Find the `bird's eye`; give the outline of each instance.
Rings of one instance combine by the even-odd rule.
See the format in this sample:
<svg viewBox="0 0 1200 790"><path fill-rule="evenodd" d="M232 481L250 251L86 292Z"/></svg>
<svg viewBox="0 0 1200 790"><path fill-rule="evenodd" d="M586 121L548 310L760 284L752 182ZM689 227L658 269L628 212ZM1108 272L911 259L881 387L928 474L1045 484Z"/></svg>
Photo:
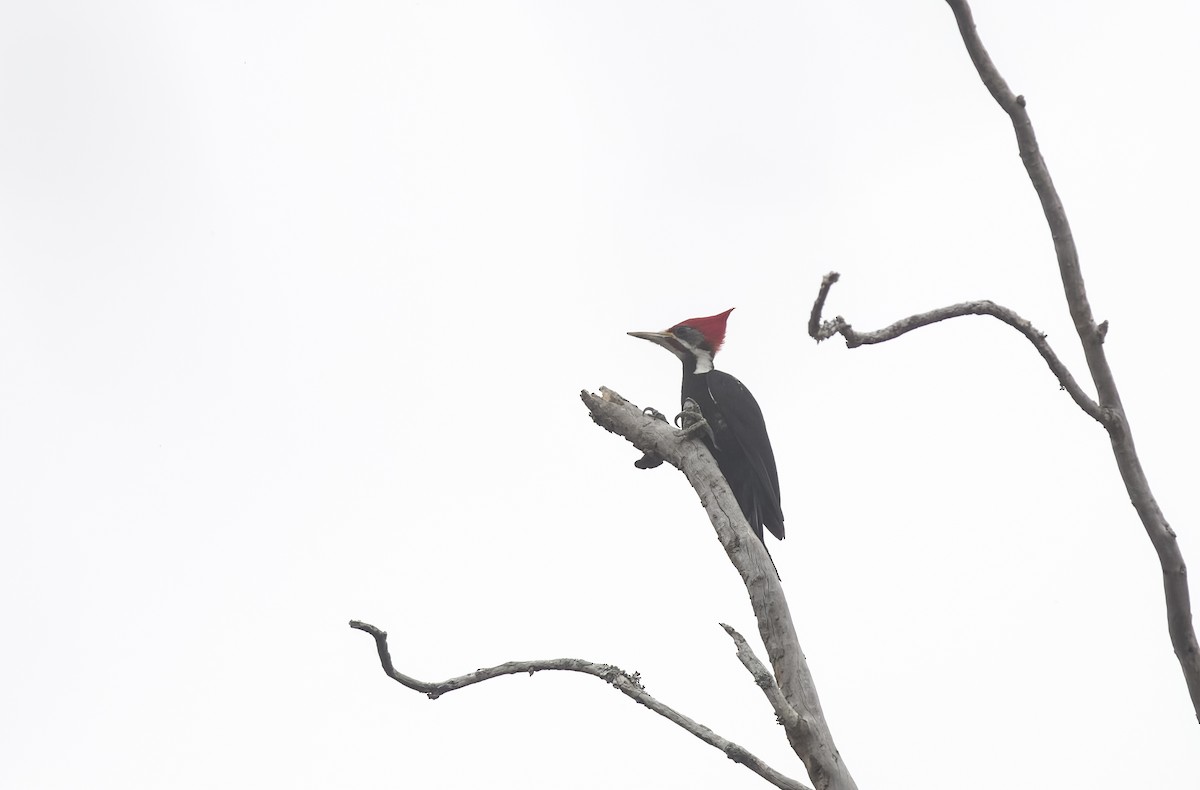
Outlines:
<svg viewBox="0 0 1200 790"><path fill-rule="evenodd" d="M693 346L697 346L703 342L703 336L699 331L692 327L684 325L676 327L672 330L673 334L686 344Z"/></svg>

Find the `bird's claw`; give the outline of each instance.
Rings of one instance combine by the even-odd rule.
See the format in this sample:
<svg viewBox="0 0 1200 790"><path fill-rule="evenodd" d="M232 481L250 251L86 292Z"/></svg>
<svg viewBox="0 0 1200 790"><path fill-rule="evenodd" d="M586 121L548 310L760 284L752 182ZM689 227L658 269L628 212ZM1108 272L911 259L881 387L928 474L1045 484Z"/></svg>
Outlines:
<svg viewBox="0 0 1200 790"><path fill-rule="evenodd" d="M700 418L695 421L690 423L687 427L683 427L679 432L680 438L690 438L698 434L702 434L706 438L715 445L715 437L711 428L706 419Z"/></svg>
<svg viewBox="0 0 1200 790"><path fill-rule="evenodd" d="M652 407L646 407L642 410L643 416L648 416L660 421L667 422L667 418L663 413Z"/></svg>
<svg viewBox="0 0 1200 790"><path fill-rule="evenodd" d="M663 459L651 453L647 452L639 459L634 464L636 468L643 469L652 469L662 465ZM653 407L645 407L642 411L643 415L667 423L667 419L665 415Z"/></svg>
<svg viewBox="0 0 1200 790"><path fill-rule="evenodd" d="M677 428L686 429L703 419L698 403L691 398L687 398L683 404L683 410L675 416L674 423Z"/></svg>
<svg viewBox="0 0 1200 790"><path fill-rule="evenodd" d="M698 404L693 400L689 398L685 401L683 410L675 418L675 424L680 430L680 437L689 438L699 433L703 433L715 447L716 441L712 429L707 420L703 417Z"/></svg>
<svg viewBox="0 0 1200 790"><path fill-rule="evenodd" d="M691 438L698 434L707 437L712 446L716 447L716 440L710 425L703 416L697 403L690 398L685 401L683 411L676 415L674 423L678 429L680 438ZM663 463L663 459L651 453L645 453L642 458L635 461L635 467L642 469L648 469L655 468ZM667 423L665 415L652 407L646 407L641 411L644 415Z"/></svg>

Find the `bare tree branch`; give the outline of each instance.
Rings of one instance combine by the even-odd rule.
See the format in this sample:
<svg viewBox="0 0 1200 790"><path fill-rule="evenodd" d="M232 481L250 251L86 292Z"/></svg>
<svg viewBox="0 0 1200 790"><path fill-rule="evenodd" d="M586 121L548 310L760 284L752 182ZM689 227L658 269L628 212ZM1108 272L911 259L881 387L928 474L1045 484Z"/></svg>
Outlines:
<svg viewBox="0 0 1200 790"><path fill-rule="evenodd" d="M1042 206L1052 236L1068 307L1085 353L1085 357L1094 382L1120 474L1132 502L1157 553L1163 576L1169 633L1187 685L1194 709L1200 721L1200 650L1193 626L1186 567L1175 535L1153 495L1134 446L1131 430L1103 345L1108 323L1095 325L1068 219L1036 140L1024 97L1013 94L990 58L979 37L969 5L965 0L948 0L969 55L987 89L1012 121L1022 161Z"/></svg>
<svg viewBox="0 0 1200 790"><path fill-rule="evenodd" d="M745 583L776 681L785 699L798 716L796 727L784 726L790 744L803 761L817 790L857 790L836 748L822 710L816 688L799 643L783 590L764 547L751 531L738 504L704 442L683 438L668 424L646 414L611 390L601 388L602 396L583 391L581 397L598 425L629 440L641 452L663 460L681 470L695 489L726 552Z"/></svg>
<svg viewBox="0 0 1200 790"><path fill-rule="evenodd" d="M1024 166L1040 202L1051 233L1067 303L1098 396L1092 402L1053 353L1042 334L1014 312L990 302L969 302L909 317L875 333L858 333L840 316L822 323L821 314L829 290L839 276L834 272L824 277L809 320L809 334L819 341L840 333L851 347L890 340L915 328L960 315L977 314L991 315L1019 330L1031 341L1080 408L1103 425L1109 435L1116 463L1131 501L1158 556L1162 573L1169 634L1174 651L1179 661L1196 715L1200 721L1200 649L1193 626L1186 566L1174 532L1166 520L1152 492L1136 450L1130 425L1103 346L1109 323L1096 324L1087 295L1070 226L1038 144L1023 96L1013 94L981 42L967 0L948 0L969 55L984 85L1011 120Z"/></svg>
<svg viewBox="0 0 1200 790"><path fill-rule="evenodd" d="M745 639L737 630L726 624L719 624L733 640L737 649L737 656L763 691L775 712L778 721L788 729L805 726L804 722L787 701L770 673L757 657Z"/></svg>
<svg viewBox="0 0 1200 790"><path fill-rule="evenodd" d="M858 332L840 315L831 320L822 321L821 314L829 289L841 276L835 272L830 272L823 279L810 315L809 326L810 335L819 342L837 334L841 334L850 348L880 343L894 339L915 329L955 317L970 315L985 315L993 317L1014 328L1032 343L1064 388L1085 413L1104 424L1105 416L1099 405L1084 392L1070 372L1053 351L1043 333L1014 311L989 300L982 300L960 303L903 318L880 330L869 332Z"/></svg>
<svg viewBox="0 0 1200 790"><path fill-rule="evenodd" d="M722 751L731 760L746 767L782 790L812 790L804 784L780 773L741 746L718 735L711 730L658 701L644 690L638 673L630 674L615 666L568 658L509 662L497 666L479 669L465 675L438 682L425 682L400 673L394 668L387 641L387 633L372 625L352 619L350 627L370 634L374 639L383 670L390 677L406 687L436 699L443 694L500 676L545 671L569 671L587 674L600 678L640 704L676 724L706 743Z"/></svg>

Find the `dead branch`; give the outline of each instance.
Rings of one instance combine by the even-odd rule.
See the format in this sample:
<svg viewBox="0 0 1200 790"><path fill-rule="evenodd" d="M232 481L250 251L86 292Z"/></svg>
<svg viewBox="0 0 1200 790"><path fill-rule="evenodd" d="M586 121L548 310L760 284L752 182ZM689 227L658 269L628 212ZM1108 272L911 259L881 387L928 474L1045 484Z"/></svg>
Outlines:
<svg viewBox="0 0 1200 790"><path fill-rule="evenodd" d="M1045 342L1044 336L1016 314L990 302L970 302L910 317L876 333L858 334L840 316L827 323L819 319L829 290L839 276L834 272L824 278L810 317L809 332L817 341L841 333L850 347L889 340L913 329L958 315L988 314L1006 322L1027 336L1083 411L1101 423L1109 435L1116 463L1131 501L1158 556L1163 580L1169 635L1182 670L1197 719L1200 720L1200 650L1193 626L1186 566L1174 532L1166 520L1152 492L1135 448L1131 428L1103 345L1109 323L1095 324L1069 222L1040 150L1023 96L1014 94L999 73L979 37L967 0L947 0L969 55L985 87L1011 120L1022 161L1040 202L1049 227L1067 303L1098 396L1095 402L1086 396Z"/></svg>
<svg viewBox="0 0 1200 790"><path fill-rule="evenodd" d="M721 543L746 586L775 679L787 703L797 714L794 727L784 723L789 742L803 761L817 790L856 790L856 786L837 751L824 716L814 682L801 649L783 590L764 547L751 531L737 502L704 442L683 438L668 424L646 414L611 390L601 388L601 396L584 391L580 395L598 425L629 440L641 452L666 461L684 473L700 498Z"/></svg>
<svg viewBox="0 0 1200 790"><path fill-rule="evenodd" d="M837 272L830 272L823 279L810 315L809 326L810 335L819 342L838 334L842 335L849 348L880 343L894 339L915 329L952 318L970 315L984 315L993 317L1014 328L1028 339L1043 358L1061 385L1085 413L1104 424L1105 416L1099 405L1086 394L1050 346L1045 335L1013 310L988 300L964 302L909 316L899 320L882 329L870 332L857 332L840 314L831 320L822 320L823 306L831 286L841 278Z"/></svg>
<svg viewBox="0 0 1200 790"><path fill-rule="evenodd" d="M349 624L351 628L366 632L374 638L381 665L387 675L406 687L427 695L431 699L436 699L443 694L500 676L527 673L531 675L540 671L567 671L583 673L600 678L643 706L671 721L706 743L722 751L731 760L746 767L782 790L812 790L804 784L780 773L741 746L716 734L712 730L658 701L644 690L638 673L631 674L613 665L568 658L509 662L497 666L479 669L465 675L438 682L421 681L398 672L393 665L387 640L387 633L372 625L352 619Z"/></svg>
<svg viewBox="0 0 1200 790"><path fill-rule="evenodd" d="M999 106L1007 113L1013 125L1022 162L1041 203L1051 233L1067 303L1106 419L1102 421L1110 437L1115 460L1133 505L1157 553L1163 577L1170 639L1181 666L1198 721L1200 717L1200 650L1193 626L1186 567L1174 532L1168 524L1152 492L1134 445L1131 429L1103 345L1108 323L1095 324L1069 222L1036 140L1024 97L1013 94L990 58L978 34L969 5L965 0L948 0L967 50L980 77Z"/></svg>
<svg viewBox="0 0 1200 790"><path fill-rule="evenodd" d="M743 636L735 629L724 623L719 624L733 640L737 649L737 656L749 672L756 683L763 691L775 712L779 722L788 729L804 726L804 722L786 700L770 673L757 657Z"/></svg>

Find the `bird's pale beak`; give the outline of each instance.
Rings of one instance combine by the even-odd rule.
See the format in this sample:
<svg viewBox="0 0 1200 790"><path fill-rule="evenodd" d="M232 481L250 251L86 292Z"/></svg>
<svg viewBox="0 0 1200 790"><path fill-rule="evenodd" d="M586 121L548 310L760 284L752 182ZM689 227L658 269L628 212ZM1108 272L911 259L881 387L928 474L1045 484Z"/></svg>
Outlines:
<svg viewBox="0 0 1200 790"><path fill-rule="evenodd" d="M676 337L667 331L628 331L627 335L631 337L641 337L642 340L647 340L651 342L656 346L661 346L670 350L676 341Z"/></svg>
<svg viewBox="0 0 1200 790"><path fill-rule="evenodd" d="M669 332L639 332L635 331L626 333L630 336L637 338L648 340L660 345L666 345L675 339L673 334Z"/></svg>

